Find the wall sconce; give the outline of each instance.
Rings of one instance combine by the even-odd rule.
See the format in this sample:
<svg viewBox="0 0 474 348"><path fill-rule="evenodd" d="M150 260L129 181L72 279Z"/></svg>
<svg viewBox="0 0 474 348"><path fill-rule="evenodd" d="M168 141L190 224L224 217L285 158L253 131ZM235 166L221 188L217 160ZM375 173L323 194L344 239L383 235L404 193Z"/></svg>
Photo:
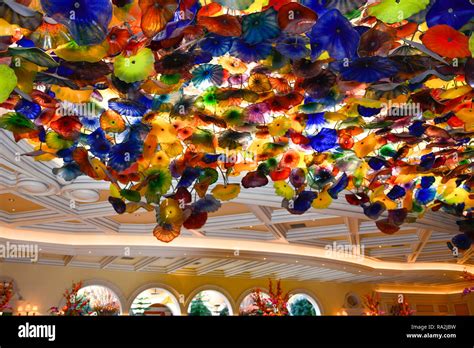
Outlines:
<svg viewBox="0 0 474 348"><path fill-rule="evenodd" d="M17 309L18 316L24 315L27 316L36 316L34 315L38 314L38 306L34 305L32 307L32 305L28 303L23 307L24 306L19 306Z"/></svg>

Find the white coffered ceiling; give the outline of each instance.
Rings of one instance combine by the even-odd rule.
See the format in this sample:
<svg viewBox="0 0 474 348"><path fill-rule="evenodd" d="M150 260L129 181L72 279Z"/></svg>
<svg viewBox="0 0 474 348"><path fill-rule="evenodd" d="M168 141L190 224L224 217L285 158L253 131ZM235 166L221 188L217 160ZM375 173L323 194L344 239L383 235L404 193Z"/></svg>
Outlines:
<svg viewBox="0 0 474 348"><path fill-rule="evenodd" d="M346 282L370 282L380 284L426 284L462 285L461 272L465 269L471 270L471 249L455 258L445 245L457 232L455 218L441 212L429 213L415 224L407 224L395 235L385 235L379 232L374 223L363 215L359 207L348 205L343 198L333 202L331 209L311 211L303 215L292 215L280 207L280 199L274 195L271 188L244 189L237 199L224 205L220 211L211 215L206 225L200 230L183 230L181 236L168 245L158 241L152 236L154 212L139 211L135 214L117 215L107 200L108 184L82 176L70 183L61 182L50 170L59 164L53 162L35 162L32 158L19 155L31 151L32 147L24 140L16 144L7 133L0 130L0 241L25 241L37 243L41 249L38 263L68 267L82 267L177 274L256 278L263 277ZM327 255L325 246L338 245L361 245L365 258L343 258ZM30 262L26 260L7 259L2 262Z"/></svg>

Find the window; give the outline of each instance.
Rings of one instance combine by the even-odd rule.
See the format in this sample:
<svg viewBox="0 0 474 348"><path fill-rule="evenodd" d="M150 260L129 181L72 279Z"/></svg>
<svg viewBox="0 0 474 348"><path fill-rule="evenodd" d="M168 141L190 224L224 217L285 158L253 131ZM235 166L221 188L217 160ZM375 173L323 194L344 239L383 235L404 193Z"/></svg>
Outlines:
<svg viewBox="0 0 474 348"><path fill-rule="evenodd" d="M232 311L232 307L228 299L221 292L214 290L205 290L200 292L195 296L193 298L188 308L188 315L193 316L226 316L233 315Z"/></svg>
<svg viewBox="0 0 474 348"><path fill-rule="evenodd" d="M132 303L130 311L130 315L172 315L176 316L181 315L181 312L179 303L175 296L170 291L160 288L151 288L141 292L134 300Z"/></svg>
<svg viewBox="0 0 474 348"><path fill-rule="evenodd" d="M295 316L320 316L321 312L319 307L317 303L314 299L307 295L302 293L298 293L290 296L287 304L290 315Z"/></svg>
<svg viewBox="0 0 474 348"><path fill-rule="evenodd" d="M253 293L254 292L251 292L244 297L240 304L239 309L240 315L249 315L253 312L255 308L258 308L254 305L254 301L252 297ZM270 297L268 293L264 292L260 292L262 300L263 299L269 299Z"/></svg>
<svg viewBox="0 0 474 348"><path fill-rule="evenodd" d="M95 312L99 316L103 316L120 315L122 312L122 306L118 297L114 291L109 288L105 286L99 285L90 285L84 287L79 290L78 295L87 297L89 300L90 311Z"/></svg>

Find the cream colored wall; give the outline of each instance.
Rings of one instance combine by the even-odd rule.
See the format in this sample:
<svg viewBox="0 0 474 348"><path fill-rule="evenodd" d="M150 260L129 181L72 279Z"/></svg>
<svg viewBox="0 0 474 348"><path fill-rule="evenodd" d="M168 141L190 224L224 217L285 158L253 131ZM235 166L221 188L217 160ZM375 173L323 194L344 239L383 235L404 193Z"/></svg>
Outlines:
<svg viewBox="0 0 474 348"><path fill-rule="evenodd" d="M52 266L28 264L0 263L0 279L7 277L13 278L24 301L38 306L39 313L46 314L50 306L60 306L64 289L69 288L72 283L81 280L91 283L100 283L108 285L121 297L124 312L128 313L128 306L139 289L149 284L161 284L176 295L183 294L186 299L186 305L182 305L181 311L185 312L186 306L197 291L207 288L221 289L228 296L233 306L234 312L238 310L238 306L241 299L250 289L258 287L265 289L268 285L267 279L251 279L207 277L197 277L157 274L145 272L132 272ZM376 284L355 284L305 281L307 282L282 281L282 286L284 291L304 290L319 302L323 315L336 315L343 307L345 296L349 291L358 294L361 298L375 289ZM474 301L473 296L447 295L408 294L409 303L415 308L417 304L434 304L436 309L439 304L446 304L449 308L447 315L454 315L454 303L467 303L471 314L474 315ZM388 307L397 294L382 294L382 306ZM424 313L427 315L440 313Z"/></svg>
<svg viewBox="0 0 474 348"><path fill-rule="evenodd" d="M114 290L118 289L127 302L122 304L126 307L136 289L150 283L160 283L175 289L177 293L185 295L186 299L197 289L209 285L223 288L229 295L235 311L238 307L238 301L242 294L248 290L256 287L267 288L267 279L251 279L204 277L195 277L157 274L145 272L131 272L51 266L28 264L0 263L0 277L10 277L14 279L21 295L25 301L38 306L39 313L46 314L50 306L57 306L61 303L62 294L66 288L70 288L71 284L80 280L102 280L114 285ZM355 292L361 297L372 290L372 286L366 285L311 282L302 282L282 281L283 291L291 291L297 289L303 289L314 296L321 306L324 315L335 315L342 308L346 292Z"/></svg>

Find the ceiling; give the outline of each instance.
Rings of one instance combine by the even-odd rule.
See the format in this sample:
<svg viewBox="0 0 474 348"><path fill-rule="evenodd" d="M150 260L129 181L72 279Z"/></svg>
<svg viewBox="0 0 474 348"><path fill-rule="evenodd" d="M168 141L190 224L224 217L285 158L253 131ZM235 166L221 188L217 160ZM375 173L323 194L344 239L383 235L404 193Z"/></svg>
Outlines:
<svg viewBox="0 0 474 348"><path fill-rule="evenodd" d="M108 202L107 183L81 176L71 183L61 182L50 170L59 164L52 162L35 162L31 157L18 155L31 151L32 147L25 141L15 143L7 133L0 129L0 241L25 241L37 243L41 249L38 263L66 267L83 267L176 274L258 278L263 277L345 282L368 282L380 284L462 285L461 273L464 269L471 270L473 260L472 249L454 257L445 245L457 232L455 218L440 212L427 214L415 224L407 224L395 235L385 235L355 207L340 199L334 202L330 209L310 211L302 215L292 215L280 207L280 199L274 196L271 188L259 188L244 190L237 199L224 205L218 212L211 214L207 223L201 230L183 230L181 236L167 245L153 238L154 213L141 210L133 214L117 215ZM328 254L328 247L358 245L363 256ZM29 262L28 260L6 259L2 262Z"/></svg>

